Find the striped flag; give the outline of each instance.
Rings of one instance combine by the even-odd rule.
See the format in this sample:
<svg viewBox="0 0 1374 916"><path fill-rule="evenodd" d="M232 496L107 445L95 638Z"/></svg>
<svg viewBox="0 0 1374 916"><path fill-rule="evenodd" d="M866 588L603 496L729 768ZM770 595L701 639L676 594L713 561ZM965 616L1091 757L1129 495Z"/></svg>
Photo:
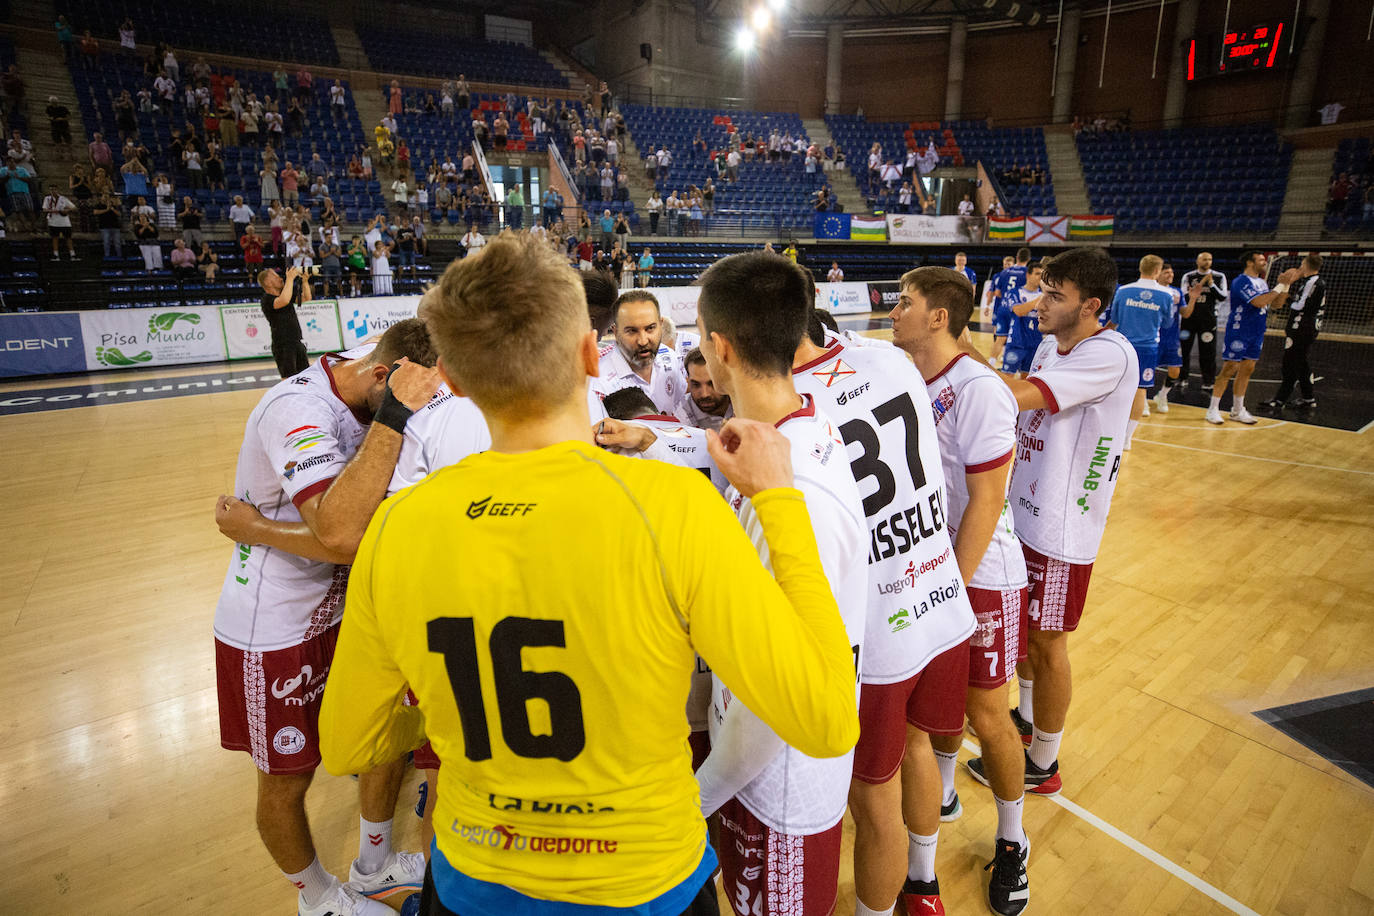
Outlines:
<svg viewBox="0 0 1374 916"><path fill-rule="evenodd" d="M1072 215L1069 221L1070 237L1075 238L1108 237L1113 235L1114 216L1108 215Z"/></svg>
<svg viewBox="0 0 1374 916"><path fill-rule="evenodd" d="M886 241L887 236L887 220L883 217L872 218L853 216L850 223L850 239L855 240Z"/></svg>
<svg viewBox="0 0 1374 916"><path fill-rule="evenodd" d="M988 240L1014 240L1023 238L1025 233L1025 217L997 217L989 216L988 221Z"/></svg>

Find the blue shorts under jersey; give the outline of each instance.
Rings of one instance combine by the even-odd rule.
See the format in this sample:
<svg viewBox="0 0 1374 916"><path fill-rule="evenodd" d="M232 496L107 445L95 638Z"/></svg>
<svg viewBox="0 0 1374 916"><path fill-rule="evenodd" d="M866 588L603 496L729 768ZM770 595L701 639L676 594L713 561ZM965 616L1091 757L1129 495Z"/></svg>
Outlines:
<svg viewBox="0 0 1374 916"><path fill-rule="evenodd" d="M1149 388L1153 386L1154 380L1156 356L1159 348L1155 344L1143 345L1133 345L1138 358L1139 374L1138 388Z"/></svg>
<svg viewBox="0 0 1374 916"><path fill-rule="evenodd" d="M1017 348L1009 346L1004 349L1002 356L1002 367L1001 371L1008 374L1022 372L1028 372L1033 360L1037 348Z"/></svg>
<svg viewBox="0 0 1374 916"><path fill-rule="evenodd" d="M1156 362L1156 367L1166 367L1170 368L1182 366L1180 339L1180 334L1174 334L1167 338L1162 338L1157 352L1158 356Z"/></svg>
<svg viewBox="0 0 1374 916"><path fill-rule="evenodd" d="M1256 327L1227 327L1223 355L1223 361L1257 360L1261 357L1264 337L1264 325Z"/></svg>
<svg viewBox="0 0 1374 916"><path fill-rule="evenodd" d="M1009 335L1012 321L1015 316L1010 306L1000 305L1001 299L998 304L993 307L993 334L997 337L1005 337Z"/></svg>

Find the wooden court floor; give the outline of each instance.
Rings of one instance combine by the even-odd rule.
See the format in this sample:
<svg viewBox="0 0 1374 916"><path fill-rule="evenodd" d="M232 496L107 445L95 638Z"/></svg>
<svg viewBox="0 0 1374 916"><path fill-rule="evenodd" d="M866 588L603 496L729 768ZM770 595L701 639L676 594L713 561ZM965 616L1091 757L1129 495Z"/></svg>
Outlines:
<svg viewBox="0 0 1374 916"><path fill-rule="evenodd" d="M1374 912L1374 791L1253 716L1254 710L1374 686L1374 538L1374 436L1266 420L1254 428L1209 428L1197 409L1177 406L1144 422L1124 467L1081 629L1071 642L1076 693L1061 757L1065 802L1028 797L1025 818L1032 841L1030 913L1368 914ZM255 836L251 761L219 748L210 621L231 549L212 524L213 498L230 489L243 423L261 392L237 392L1 417L0 536L0 808L7 823L0 912L44 914L200 913L287 914L296 901ZM941 831L938 872L950 914L985 913L982 866L990 857L995 814L990 797L961 770L957 783L966 813ZM354 782L321 773L308 801L325 867L345 876L358 839ZM396 817L398 843L416 849L413 776ZM852 913L852 882L845 867L837 914Z"/></svg>

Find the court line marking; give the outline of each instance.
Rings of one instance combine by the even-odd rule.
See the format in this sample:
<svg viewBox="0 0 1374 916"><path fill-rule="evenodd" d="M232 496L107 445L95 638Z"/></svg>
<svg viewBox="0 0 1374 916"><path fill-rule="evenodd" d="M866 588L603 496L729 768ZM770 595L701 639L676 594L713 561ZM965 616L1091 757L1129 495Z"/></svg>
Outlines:
<svg viewBox="0 0 1374 916"><path fill-rule="evenodd" d="M1237 421L1227 419L1229 424L1220 427L1210 424L1204 427L1184 426L1166 422L1160 423L1145 422L1158 414L1152 412L1151 417L1142 419L1139 428L1143 429L1147 428L1165 430L1191 431L1228 432L1254 432L1288 425L1290 421L1278 420L1268 423L1252 425L1241 424ZM1194 408L1200 410L1204 408Z"/></svg>
<svg viewBox="0 0 1374 916"><path fill-rule="evenodd" d="M1241 453L1232 453L1216 450L1189 446L1137 437L1132 442L1141 442L1166 447L1212 454L1227 457L1231 457L1285 465L1357 474L1365 476L1374 476L1374 471L1369 471L1325 465L1262 457Z"/></svg>
<svg viewBox="0 0 1374 916"><path fill-rule="evenodd" d="M1257 912L1172 861L1074 802L1059 795L1048 799L1190 886L1239 916L1261 916ZM981 749L966 738L962 742L963 747L975 755L981 755Z"/></svg>

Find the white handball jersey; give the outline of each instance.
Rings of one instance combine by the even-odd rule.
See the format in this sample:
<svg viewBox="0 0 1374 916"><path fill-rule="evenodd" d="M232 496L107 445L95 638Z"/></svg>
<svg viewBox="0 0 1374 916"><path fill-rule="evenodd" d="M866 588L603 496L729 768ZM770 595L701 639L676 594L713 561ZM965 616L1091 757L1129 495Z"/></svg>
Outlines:
<svg viewBox="0 0 1374 916"><path fill-rule="evenodd" d="M471 399L456 395L445 385L441 385L431 401L411 416L405 427L401 449L388 491L388 495L419 482L435 470L455 464L468 456L488 450L492 446L490 433L482 412Z"/></svg>
<svg viewBox="0 0 1374 916"><path fill-rule="evenodd" d="M671 348L660 348L654 360L650 379L646 381L632 369L616 343L600 349L600 367L599 390L602 397L632 385L641 387L662 414L675 416L680 414L680 403L686 395L686 380L681 359Z"/></svg>
<svg viewBox="0 0 1374 916"><path fill-rule="evenodd" d="M816 359L792 371L797 391L814 395L820 408L832 417L847 446L851 472L858 485L869 532L869 591L867 639L861 673L865 684L899 683L919 673L932 658L968 638L976 622L954 556L946 521L945 484L932 412L921 377L901 350L885 347L851 347L837 341Z"/></svg>
<svg viewBox="0 0 1374 916"><path fill-rule="evenodd" d="M323 493L359 447L367 431L368 418L358 418L340 398L332 376L330 357L270 388L249 416L237 464L234 491L237 497L252 504L268 519L295 524L303 520L297 507L316 494ZM349 568L302 558L272 548L237 544L217 604L214 629L217 640L246 651L270 651L297 645L341 620L343 595Z"/></svg>
<svg viewBox="0 0 1374 916"><path fill-rule="evenodd" d="M705 430L687 425L676 417L663 415L649 415L635 418L625 422L648 428L654 432L657 438L654 444L642 453L630 453L646 459L652 459L700 470L710 476L716 467L708 452Z"/></svg>
<svg viewBox="0 0 1374 916"><path fill-rule="evenodd" d="M804 495L818 547L820 559L854 651L856 667L862 658L866 620L866 595L868 574L864 559L867 548L867 536L859 492L846 463L844 445L836 429L810 396L803 395L806 406L778 423L779 429L790 442L795 486ZM737 798L767 826L787 834L809 834L832 828L844 815L852 772L853 751L836 758L815 759L785 744L756 777L735 794ZM714 747L728 717L740 715L753 716L719 679L713 675L710 731ZM772 569L767 544L752 503L731 486L725 493L765 565Z"/></svg>
<svg viewBox="0 0 1374 916"><path fill-rule="evenodd" d="M1035 354L1027 380L1043 392L1048 408L1022 412L1017 421L1017 453L1009 492L1017 536L1023 543L1046 556L1074 564L1090 564L1096 558L1120 468L1130 411L1138 384L1138 361L1134 348L1121 333L1104 329L1080 342L1069 353L1061 352L1054 336L1047 336Z"/></svg>
<svg viewBox="0 0 1374 916"><path fill-rule="evenodd" d="M1008 386L988 367L962 353L926 383L931 401L946 485L948 528L952 542L969 503L966 475L987 472L1011 463L1014 457L1017 403ZM1004 498L999 521L987 550L969 582L970 587L999 591L1026 587L1027 573L1021 546L1016 537L1008 501Z"/></svg>

